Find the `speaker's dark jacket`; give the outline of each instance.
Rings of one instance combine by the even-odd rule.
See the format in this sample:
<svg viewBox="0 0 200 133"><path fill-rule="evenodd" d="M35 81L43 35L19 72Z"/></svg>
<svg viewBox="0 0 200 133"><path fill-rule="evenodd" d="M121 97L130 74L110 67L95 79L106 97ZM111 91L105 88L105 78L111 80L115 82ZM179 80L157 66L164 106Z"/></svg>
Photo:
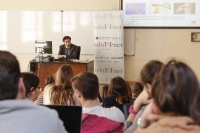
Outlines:
<svg viewBox="0 0 200 133"><path fill-rule="evenodd" d="M77 53L77 46L73 44L71 44L70 47L70 55L75 55L76 57ZM61 45L60 46L58 55L66 55L66 48L65 44Z"/></svg>

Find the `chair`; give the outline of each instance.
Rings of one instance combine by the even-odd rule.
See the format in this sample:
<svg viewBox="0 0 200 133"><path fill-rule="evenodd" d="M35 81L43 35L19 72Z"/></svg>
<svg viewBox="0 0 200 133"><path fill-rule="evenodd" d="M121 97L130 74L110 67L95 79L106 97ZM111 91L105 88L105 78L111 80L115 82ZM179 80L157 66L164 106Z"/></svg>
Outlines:
<svg viewBox="0 0 200 133"><path fill-rule="evenodd" d="M125 117L125 119L127 119L129 115L129 109L132 104L133 103L127 103L123 105L123 110Z"/></svg>
<svg viewBox="0 0 200 133"><path fill-rule="evenodd" d="M79 61L80 57L81 47L79 46L77 46L77 50L76 59L78 59Z"/></svg>

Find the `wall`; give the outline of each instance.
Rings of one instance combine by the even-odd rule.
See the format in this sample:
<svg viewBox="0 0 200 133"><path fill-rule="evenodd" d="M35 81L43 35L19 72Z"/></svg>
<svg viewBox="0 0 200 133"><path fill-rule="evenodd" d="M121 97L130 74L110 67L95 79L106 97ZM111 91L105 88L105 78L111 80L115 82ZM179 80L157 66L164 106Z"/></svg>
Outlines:
<svg viewBox="0 0 200 133"><path fill-rule="evenodd" d="M6 0L0 0L0 10L118 10L119 8L119 1L117 0L73 0L10 0L4 1ZM37 54L15 54L17 57L20 63L21 72L22 71L27 71L29 66L28 65L29 61L34 58ZM92 60L94 59L93 55L81 55L80 59L83 60Z"/></svg>
<svg viewBox="0 0 200 133"><path fill-rule="evenodd" d="M153 59L156 59L164 62L165 63L170 59L174 58L182 61L188 64L194 71L199 79L200 79L200 58L199 60L200 54L200 42L191 42L191 32L200 32L200 30L198 29L136 29L136 36L135 51L135 55L132 59L133 65L132 69L133 73L133 80L139 80L139 76L142 66L149 61Z"/></svg>
<svg viewBox="0 0 200 133"><path fill-rule="evenodd" d="M174 57L178 59L182 60L189 64L195 72L200 80L200 63L199 59L200 55L200 42L190 43L190 33L196 31L200 32L200 30L196 29L136 29L135 56L125 56L125 79L130 81L131 80L139 80L139 76L141 69L145 63L153 59L157 59L166 62L169 58ZM0 10L119 10L119 0L10 0L4 1L6 0L0 0ZM28 62L36 56L36 54L18 54L16 55L20 62L21 70L26 71L28 67ZM89 59L93 60L93 55L81 55L81 59Z"/></svg>

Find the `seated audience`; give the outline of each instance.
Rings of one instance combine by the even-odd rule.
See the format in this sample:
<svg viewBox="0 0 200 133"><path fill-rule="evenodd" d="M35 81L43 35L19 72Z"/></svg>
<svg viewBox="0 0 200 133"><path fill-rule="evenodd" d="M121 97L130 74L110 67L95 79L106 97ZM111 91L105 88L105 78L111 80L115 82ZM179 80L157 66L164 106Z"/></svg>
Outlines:
<svg viewBox="0 0 200 133"><path fill-rule="evenodd" d="M106 97L103 101L102 106L107 108L110 107L114 106L118 108L123 112L123 105L126 103L132 103L133 101L130 87L129 86L125 81L123 78L119 77L116 77L112 79L109 85L108 94L110 95Z"/></svg>
<svg viewBox="0 0 200 133"><path fill-rule="evenodd" d="M81 104L83 108L82 112L84 113L82 114L87 114L96 115L100 117L105 117L110 120L118 122L125 122L125 118L124 115L118 108L114 107L108 108L104 108L101 106L99 106L97 98L98 97L99 89L99 85L98 78L95 74L88 72L84 72L79 74L72 79L72 85L77 97Z"/></svg>
<svg viewBox="0 0 200 133"><path fill-rule="evenodd" d="M102 89L100 95L101 93L101 96L102 102L105 98L106 97L108 96L108 85L104 85Z"/></svg>
<svg viewBox="0 0 200 133"><path fill-rule="evenodd" d="M19 133L66 133L65 129L62 122L58 117L58 115L56 111L48 109L48 108L40 106L35 105L34 103L29 100L25 100L25 97L26 91L20 71L19 64L15 56L8 52L4 51L0 51L0 116L1 120L0 125L0 132L3 133L14 133L12 132Z"/></svg>
<svg viewBox="0 0 200 133"><path fill-rule="evenodd" d="M133 85L133 87L131 89L132 94L132 98L135 100L143 90L143 85L141 83L137 82L136 81Z"/></svg>
<svg viewBox="0 0 200 133"><path fill-rule="evenodd" d="M23 80L26 90L26 98L29 100L34 101L38 98L40 91L41 87L39 85L40 82L38 76L33 73L32 73L25 72L21 73Z"/></svg>
<svg viewBox="0 0 200 133"><path fill-rule="evenodd" d="M152 96L153 100L151 102L147 107L140 118L138 120L138 128L135 133L150 133L148 132L156 133L160 132L165 133L196 133L200 132L200 105L199 107L200 99L200 89L198 80L191 68L184 63L172 60L165 65L155 77L152 86ZM150 124L153 120L154 124Z"/></svg>
<svg viewBox="0 0 200 133"><path fill-rule="evenodd" d="M55 77L53 76L49 76L49 77L45 79L45 86L49 85L50 84L55 84ZM43 105L43 92L45 91L42 90L38 97L37 101L36 99L36 104L41 105Z"/></svg>
<svg viewBox="0 0 200 133"><path fill-rule="evenodd" d="M55 76L55 84L50 84L45 87L44 92L44 104L68 105L80 105L75 95L73 88L71 86L71 79L74 75L73 70L71 66L67 64L63 64L58 70Z"/></svg>
<svg viewBox="0 0 200 133"><path fill-rule="evenodd" d="M149 62L142 68L142 69L140 74L142 83L143 83L144 87L143 91L140 94L134 102L134 103L129 109L129 113L130 113L128 118L125 124L124 131L124 133L133 133L137 128L137 121L138 119L142 114L144 110L147 106L151 99L151 93L152 87L151 87L153 80L154 77L156 73L160 70L163 65L163 63L159 61L153 60Z"/></svg>

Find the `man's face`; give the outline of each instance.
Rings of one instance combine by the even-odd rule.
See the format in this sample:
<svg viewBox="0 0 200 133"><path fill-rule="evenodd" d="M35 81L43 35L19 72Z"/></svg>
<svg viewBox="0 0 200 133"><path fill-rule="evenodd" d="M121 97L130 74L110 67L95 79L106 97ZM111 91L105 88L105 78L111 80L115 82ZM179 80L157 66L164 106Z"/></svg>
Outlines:
<svg viewBox="0 0 200 133"><path fill-rule="evenodd" d="M190 13L191 13L193 6L192 8L192 4L188 3L186 3L185 2L184 7L185 14Z"/></svg>
<svg viewBox="0 0 200 133"><path fill-rule="evenodd" d="M65 39L64 42L65 46L68 47L70 46L71 42L71 40L69 39Z"/></svg>

